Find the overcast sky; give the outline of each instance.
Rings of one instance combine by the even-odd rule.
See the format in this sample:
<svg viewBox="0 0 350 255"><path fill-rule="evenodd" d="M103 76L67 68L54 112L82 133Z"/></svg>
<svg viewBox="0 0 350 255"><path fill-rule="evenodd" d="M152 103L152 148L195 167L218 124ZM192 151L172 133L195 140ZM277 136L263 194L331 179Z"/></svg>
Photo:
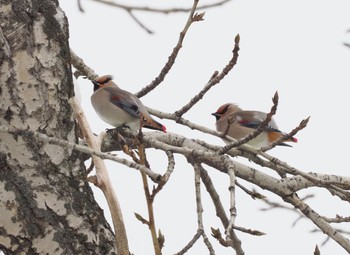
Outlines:
<svg viewBox="0 0 350 255"><path fill-rule="evenodd" d="M280 100L276 120L280 129L287 132L294 128L303 118L311 116L309 126L298 134L299 143L292 148L277 148L269 153L304 171L342 175L349 175L348 156L349 151L347 147L350 141L347 130L349 123L350 48L343 46L344 41L350 43L350 2L345 0L340 1L312 0L307 1L255 0L246 1L237 0L220 7L206 10L205 20L192 25L186 37L181 51L172 70L160 87L142 99L145 105L167 112L174 112L180 108L204 86L215 70L221 70L230 59L235 35L240 33L241 39L238 63L229 75L215 87L184 117L205 126L215 129L215 119L210 114L224 103L235 102L245 109L267 111L271 108L271 97L278 89ZM134 13L155 34L149 35L136 24L125 11L88 1L81 1L86 13L78 12L77 1L59 0L68 18L70 27L70 47L92 68L100 75L112 74L121 87L132 92L138 91L156 77L167 60L187 19L187 13L166 15L141 12ZM237 225L247 228L256 229L268 234L263 237L255 237L237 232L246 254L265 254L278 255L311 254L316 244L321 245L326 237L320 233L308 233L315 228L312 223L305 219L292 226L299 214L278 209L266 212L258 211L265 206L261 201L255 201L237 189ZM155 205L156 225L166 237L164 254L172 254L179 251L192 237L196 230L196 216L193 171L182 157L176 157L176 168L170 181L156 199ZM131 250L136 255L153 253L150 235L146 226L140 224L132 214L137 211L146 217L147 213L140 174L136 171L108 161L107 166L122 207ZM350 216L350 207L326 192L317 192L317 198L310 200L310 206L327 217ZM90 103L92 83L79 79L78 83L81 91L82 103L94 132L101 132L108 126L95 113ZM168 130L189 137L200 138L214 144L224 144L220 139L203 135L169 121L163 120ZM228 210L229 203L228 188L229 182L228 177L212 169L208 169L218 188L223 202ZM210 236L210 227L221 227L208 197L203 189L205 230ZM191 7L191 1L125 1L137 5ZM163 172L166 165L163 152L149 151L150 161L154 171ZM322 254L347 254L340 246L331 240L321 248ZM110 216L101 192L93 188L109 222ZM200 241L188 254L208 254ZM220 248L215 239L210 239L220 255L232 254L232 249ZM282 200L265 191L257 189L278 203ZM298 193L301 197L316 191L312 190ZM250 184L241 181L248 188L257 188ZM267 168L263 172L272 173Z"/></svg>

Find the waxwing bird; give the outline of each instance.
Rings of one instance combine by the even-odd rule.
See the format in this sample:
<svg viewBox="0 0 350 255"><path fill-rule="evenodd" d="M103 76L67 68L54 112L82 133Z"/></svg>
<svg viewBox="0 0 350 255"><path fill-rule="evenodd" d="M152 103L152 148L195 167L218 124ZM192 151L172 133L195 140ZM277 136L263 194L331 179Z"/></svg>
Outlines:
<svg viewBox="0 0 350 255"><path fill-rule="evenodd" d="M166 133L166 128L151 117L142 102L136 96L129 92L121 89L112 81L112 75L105 75L92 82L94 85L94 92L91 97L91 102L96 112L103 121L117 128L119 127L126 126L133 130L139 130L142 118L143 127L162 131Z"/></svg>
<svg viewBox="0 0 350 255"><path fill-rule="evenodd" d="M232 120L227 135L238 140L252 133L256 129L258 128L259 124L265 120L267 115L266 113L258 111L247 111L243 110L236 105L235 104L227 103L218 108L216 112L211 114L216 117L216 127L217 131L221 132L225 132L229 124L229 120ZM263 131L263 132L253 139L246 143L258 148L264 147L270 144L285 134L279 130L274 120L271 120L268 125ZM292 137L291 139L284 141L287 142L297 142L296 138ZM291 146L284 143L282 143L279 145Z"/></svg>

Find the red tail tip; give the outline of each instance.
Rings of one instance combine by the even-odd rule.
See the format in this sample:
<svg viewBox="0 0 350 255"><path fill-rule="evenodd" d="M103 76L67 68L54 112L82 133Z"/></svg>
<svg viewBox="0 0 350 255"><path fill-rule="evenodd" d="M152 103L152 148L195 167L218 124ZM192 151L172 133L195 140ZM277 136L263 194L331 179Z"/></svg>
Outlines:
<svg viewBox="0 0 350 255"><path fill-rule="evenodd" d="M163 124L162 126L162 129L165 134L166 132L166 128Z"/></svg>
<svg viewBox="0 0 350 255"><path fill-rule="evenodd" d="M298 142L298 139L294 137L292 137L291 140L296 143Z"/></svg>

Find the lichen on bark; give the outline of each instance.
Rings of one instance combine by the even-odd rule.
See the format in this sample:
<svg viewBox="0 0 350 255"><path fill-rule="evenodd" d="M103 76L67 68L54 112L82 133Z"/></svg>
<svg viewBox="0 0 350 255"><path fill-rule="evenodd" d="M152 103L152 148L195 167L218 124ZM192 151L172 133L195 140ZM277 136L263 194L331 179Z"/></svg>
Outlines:
<svg viewBox="0 0 350 255"><path fill-rule="evenodd" d="M22 252L30 254L115 254L115 242L113 232L104 218L102 211L94 199L93 194L85 178L86 174L81 154L68 149L38 141L35 137L27 134L0 132L0 210L3 214L0 218L0 248L10 255ZM73 113L68 101L74 94L73 89L68 38L68 25L67 20L57 1L42 0L22 1L8 1L0 0L0 45L2 49L0 56L0 125L9 128L24 128L73 142L77 142L76 129Z"/></svg>

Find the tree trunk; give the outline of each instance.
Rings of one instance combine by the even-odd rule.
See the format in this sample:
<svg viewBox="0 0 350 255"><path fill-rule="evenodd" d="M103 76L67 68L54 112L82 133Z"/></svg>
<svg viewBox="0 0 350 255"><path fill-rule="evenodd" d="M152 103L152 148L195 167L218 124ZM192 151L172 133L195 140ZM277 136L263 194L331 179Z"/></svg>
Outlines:
<svg viewBox="0 0 350 255"><path fill-rule="evenodd" d="M68 148L64 148L39 141L26 133L6 132L0 131L0 248L7 254L116 254L114 235L94 197L86 179L86 173L81 154ZM7 129L23 128L77 143L76 127L68 100L73 96L73 89L68 38L68 25L67 20L57 1L47 0L0 0L0 127Z"/></svg>

